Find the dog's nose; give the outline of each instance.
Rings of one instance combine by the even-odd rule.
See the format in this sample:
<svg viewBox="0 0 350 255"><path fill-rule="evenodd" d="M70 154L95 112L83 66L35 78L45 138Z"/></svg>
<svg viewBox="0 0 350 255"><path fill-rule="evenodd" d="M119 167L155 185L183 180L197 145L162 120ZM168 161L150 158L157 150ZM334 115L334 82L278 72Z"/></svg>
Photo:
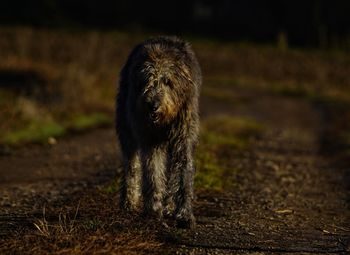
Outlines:
<svg viewBox="0 0 350 255"><path fill-rule="evenodd" d="M157 110L159 107L160 103L157 101L151 101L153 102L148 102L148 107L151 112L153 112L157 111Z"/></svg>

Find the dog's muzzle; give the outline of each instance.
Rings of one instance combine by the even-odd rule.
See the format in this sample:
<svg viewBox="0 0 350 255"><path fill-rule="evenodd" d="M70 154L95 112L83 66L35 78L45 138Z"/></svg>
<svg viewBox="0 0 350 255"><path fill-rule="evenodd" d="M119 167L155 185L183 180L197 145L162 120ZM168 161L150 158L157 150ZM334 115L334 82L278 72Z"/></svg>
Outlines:
<svg viewBox="0 0 350 255"><path fill-rule="evenodd" d="M153 122L156 122L159 118L159 112L160 102L158 101L151 101L146 103L147 110L149 114L150 118Z"/></svg>

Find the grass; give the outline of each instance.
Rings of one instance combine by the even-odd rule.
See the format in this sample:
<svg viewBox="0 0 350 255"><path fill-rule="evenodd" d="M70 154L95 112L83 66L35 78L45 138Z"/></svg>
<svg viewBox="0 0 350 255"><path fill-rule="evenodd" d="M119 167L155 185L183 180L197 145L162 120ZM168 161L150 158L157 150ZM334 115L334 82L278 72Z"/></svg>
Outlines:
<svg viewBox="0 0 350 255"><path fill-rule="evenodd" d="M69 214L64 213L60 213L58 217L58 223L56 224L51 224L50 225L46 218L45 206L43 209L43 217L42 219L38 219L33 223L37 230L39 234L40 235L47 238L50 238L59 233L62 235L69 236L76 233L76 222L79 209L79 204L77 207L73 218L71 218Z"/></svg>
<svg viewBox="0 0 350 255"><path fill-rule="evenodd" d="M143 34L128 34L116 31L100 33L96 31L74 32L39 30L28 28L0 28L0 127L3 133L13 133L5 141L28 142L32 135L34 141L45 139L46 133L56 135L57 130L52 131L54 124L67 128L67 122L72 122L78 130L88 129L96 122L103 122L106 120L93 120L85 118L86 113L97 112L107 114L114 111L115 87L118 80L118 74L132 47L149 35ZM223 42L199 38L192 38L193 47L198 56L204 76L204 83L202 95L229 103L236 103L237 99L234 94L225 89L217 90L216 87L234 86L266 91L284 95L316 99L330 98L334 100L350 101L350 94L348 68L350 61L349 55L344 52L309 51L271 46ZM23 80L16 90L6 87L6 76L17 73ZM32 103L37 109L30 113L19 106L19 98L24 98ZM40 123L47 127L39 128L27 123ZM37 77L41 84L33 83L30 77ZM28 91L21 90L22 85ZM46 118L42 119L43 114Z"/></svg>
<svg viewBox="0 0 350 255"><path fill-rule="evenodd" d="M27 124L29 125L20 129L11 131L3 135L2 139L1 139L3 143L8 144L13 144L33 142L45 142L50 137L59 137L64 135L67 131L65 127L61 125L54 122L41 123L39 122L34 122Z"/></svg>
<svg viewBox="0 0 350 255"><path fill-rule="evenodd" d="M226 175L234 175L236 170L232 163L232 157L249 149L249 147L254 139L263 132L263 126L251 119L223 115L221 116L217 116L206 119L202 125L200 143L196 155L196 165L197 171L195 179L195 188L200 189L208 189L219 190L232 187L233 183L229 182Z"/></svg>
<svg viewBox="0 0 350 255"><path fill-rule="evenodd" d="M109 194L113 194L119 191L119 184L116 180L112 180L111 182L100 188L100 190L104 193Z"/></svg>
<svg viewBox="0 0 350 255"><path fill-rule="evenodd" d="M104 113L93 113L91 114L73 116L69 121L65 121L61 123L58 123L51 120L47 121L39 120L32 120L28 123L24 124L19 128L6 132L0 137L0 141L4 144L11 144L9 145L21 144L30 142L45 143L52 137L56 138L61 137L68 134L72 132L80 132L89 129L111 124L113 119Z"/></svg>
<svg viewBox="0 0 350 255"><path fill-rule="evenodd" d="M124 215L112 204L117 204L117 197L95 190L78 198L74 198L74 202L67 206L61 207L52 205L44 209L42 216L33 220L33 229L22 230L15 234L11 235L11 238L0 240L1 248L1 252L7 254L94 254L98 253L113 254L168 254L167 250L163 248L163 243L158 239L155 231L157 228L155 222L143 221L140 219L131 218Z"/></svg>
<svg viewBox="0 0 350 255"><path fill-rule="evenodd" d="M97 112L108 116L114 109L115 87L119 70L127 55L128 48L132 45L131 40L138 40L121 33L111 33L103 35L95 32L83 33L78 33L43 31L37 31L29 29L10 29L2 28L0 34L0 127L5 133L11 133L7 139L2 139L0 143L9 141L19 143L28 141L32 135L33 141L41 140L42 135L48 129L50 134L56 135L58 133L50 131L53 122L67 129L71 128L79 130L88 129L96 123L110 122L103 115L87 116L87 113ZM26 107L19 106L19 100L23 98L36 107L29 115ZM32 76L38 77L40 84L33 83ZM42 128L32 127L37 125L31 123L39 123L46 126ZM9 86L9 76L14 86ZM42 120L44 114L48 120Z"/></svg>
<svg viewBox="0 0 350 255"><path fill-rule="evenodd" d="M80 131L96 127L97 126L110 124L112 122L112 118L106 114L102 113L92 113L94 114L86 115L79 115L74 117L71 122L67 125L70 129L74 129L75 130Z"/></svg>
<svg viewBox="0 0 350 255"><path fill-rule="evenodd" d="M275 81L265 81L258 78L237 78L210 76L205 80L209 87L204 92L203 94L215 99L223 100L228 102L234 100L234 96L232 93L224 93L228 88L233 87L241 89L246 89L278 95L290 97L301 98L316 102L337 102L350 103L350 92L344 91L344 88L338 88L330 87L326 89L317 87L311 84L301 83L294 81L277 82ZM211 93L210 91L215 89L215 87L220 87L222 91Z"/></svg>

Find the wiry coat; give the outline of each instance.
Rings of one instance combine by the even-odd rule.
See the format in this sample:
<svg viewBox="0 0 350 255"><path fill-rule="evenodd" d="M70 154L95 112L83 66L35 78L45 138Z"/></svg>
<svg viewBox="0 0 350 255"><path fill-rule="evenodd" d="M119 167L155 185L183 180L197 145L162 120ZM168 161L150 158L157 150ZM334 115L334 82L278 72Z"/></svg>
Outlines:
<svg viewBox="0 0 350 255"><path fill-rule="evenodd" d="M119 91L117 98L117 110L116 127L123 155L123 171L121 183L121 207L128 210L135 210L139 205L142 193L144 209L145 214L155 214L162 218L163 213L174 215L179 226L190 227L195 223L192 210L194 169L193 154L198 137L199 125L198 100L201 83L201 74L198 62L189 44L175 37L158 37L147 40L134 48L121 72Z"/></svg>

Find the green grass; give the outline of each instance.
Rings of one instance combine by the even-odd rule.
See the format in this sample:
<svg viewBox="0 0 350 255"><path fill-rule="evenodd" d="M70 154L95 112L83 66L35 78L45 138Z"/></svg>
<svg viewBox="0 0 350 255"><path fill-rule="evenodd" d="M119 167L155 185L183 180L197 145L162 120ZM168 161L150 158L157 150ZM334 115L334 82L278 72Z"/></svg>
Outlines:
<svg viewBox="0 0 350 255"><path fill-rule="evenodd" d="M112 119L104 113L94 113L92 114L80 115L73 117L69 120L60 122L40 120L33 119L27 123L21 126L23 127L9 131L3 134L0 138L1 143L13 145L17 144L30 143L32 142L43 143L47 142L49 137L55 137L55 138L63 136L73 131L81 132L87 129L93 128L105 125L112 123Z"/></svg>
<svg viewBox="0 0 350 255"><path fill-rule="evenodd" d="M39 122L33 122L26 126L20 129L11 131L5 134L2 139L2 142L6 144L13 144L33 142L42 142L46 141L50 137L57 137L66 134L66 128L58 123L52 122L43 123Z"/></svg>
<svg viewBox="0 0 350 255"><path fill-rule="evenodd" d="M74 117L71 122L68 126L72 129L79 131L80 131L95 127L97 125L111 124L111 117L103 113L93 113L95 114L87 115L79 115Z"/></svg>
<svg viewBox="0 0 350 255"><path fill-rule="evenodd" d="M105 185L101 187L101 191L108 194L112 194L118 192L119 188L119 184L116 180L112 180L111 182L106 185Z"/></svg>
<svg viewBox="0 0 350 255"><path fill-rule="evenodd" d="M200 189L206 189L219 190L233 186L235 184L227 181L231 179L229 175L234 175L237 171L232 165L232 156L237 155L249 149L252 140L263 132L263 127L258 123L251 119L236 117L222 115L208 118L202 123L202 127L200 140L200 144L197 150L196 157L196 165L197 171L195 179L195 188Z"/></svg>

